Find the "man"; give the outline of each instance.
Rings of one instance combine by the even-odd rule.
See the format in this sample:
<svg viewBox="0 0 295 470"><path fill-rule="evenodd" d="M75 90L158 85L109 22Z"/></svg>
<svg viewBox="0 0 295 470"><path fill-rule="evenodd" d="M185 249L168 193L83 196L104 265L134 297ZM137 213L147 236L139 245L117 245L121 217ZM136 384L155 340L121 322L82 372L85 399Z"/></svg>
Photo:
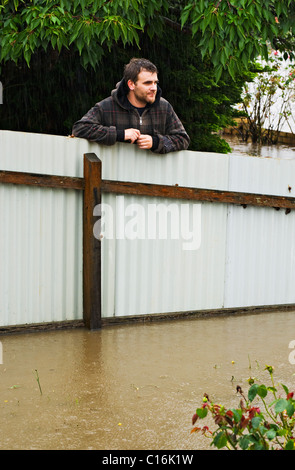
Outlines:
<svg viewBox="0 0 295 470"><path fill-rule="evenodd" d="M118 142L127 142L137 145L139 149L150 150L156 153L164 154L169 152L187 149L190 140L181 122L174 111L170 103L161 96L161 90L158 84L158 72L156 66L146 59L133 59L125 66L123 79L117 85L116 89L112 91L111 96L99 102L92 108L78 121L73 125L73 135L107 145L112 145Z"/></svg>

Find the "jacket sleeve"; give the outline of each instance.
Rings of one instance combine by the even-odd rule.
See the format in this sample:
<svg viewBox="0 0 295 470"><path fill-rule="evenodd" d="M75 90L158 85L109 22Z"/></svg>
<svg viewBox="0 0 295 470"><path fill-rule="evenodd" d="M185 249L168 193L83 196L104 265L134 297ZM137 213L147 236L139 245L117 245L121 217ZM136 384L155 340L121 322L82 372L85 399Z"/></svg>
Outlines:
<svg viewBox="0 0 295 470"><path fill-rule="evenodd" d="M89 110L81 119L74 123L72 131L73 135L76 137L84 138L88 140L98 142L107 145L112 145L116 143L117 139L117 131L115 126L103 126L103 110L98 102L94 107Z"/></svg>
<svg viewBox="0 0 295 470"><path fill-rule="evenodd" d="M167 102L167 117L164 135L158 134L159 143L157 148L153 149L153 152L163 154L176 151L185 150L187 149L190 143L190 139L182 123L175 112L172 106Z"/></svg>

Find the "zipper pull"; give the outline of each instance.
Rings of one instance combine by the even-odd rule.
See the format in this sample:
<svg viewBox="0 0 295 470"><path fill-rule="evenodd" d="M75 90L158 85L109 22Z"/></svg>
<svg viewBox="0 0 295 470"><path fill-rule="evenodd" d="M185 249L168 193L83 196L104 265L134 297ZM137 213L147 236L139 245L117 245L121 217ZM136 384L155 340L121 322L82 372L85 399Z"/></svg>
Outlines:
<svg viewBox="0 0 295 470"><path fill-rule="evenodd" d="M142 117L140 115L140 120L139 121L141 127L142 124Z"/></svg>

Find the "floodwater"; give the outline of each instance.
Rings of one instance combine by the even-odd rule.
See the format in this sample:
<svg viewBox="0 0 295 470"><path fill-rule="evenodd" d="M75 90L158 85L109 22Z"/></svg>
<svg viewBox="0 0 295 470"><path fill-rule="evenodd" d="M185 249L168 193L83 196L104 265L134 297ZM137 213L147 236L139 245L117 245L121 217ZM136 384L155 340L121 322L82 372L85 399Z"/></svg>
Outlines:
<svg viewBox="0 0 295 470"><path fill-rule="evenodd" d="M254 377L263 382L268 375L264 369L266 364L275 367L275 381L284 383L294 390L295 365L290 362L290 342L295 339L295 311L275 312L270 313L248 314L236 316L187 319L105 327L97 331L82 329L0 336L3 353L0 368L0 449L19 450L23 449L62 450L189 450L206 449L209 444L203 436L191 434L191 418L197 407L201 405L203 394L207 392L214 401L230 406L238 406L239 400L235 390L238 384L247 392L249 376Z"/></svg>
<svg viewBox="0 0 295 470"><path fill-rule="evenodd" d="M232 154L250 156L255 156L267 158L291 159L295 159L295 147L290 145L277 144L275 145L268 145L256 143L252 143L250 138L247 143L243 142L238 136L226 134L221 136L221 137L228 142L231 148Z"/></svg>

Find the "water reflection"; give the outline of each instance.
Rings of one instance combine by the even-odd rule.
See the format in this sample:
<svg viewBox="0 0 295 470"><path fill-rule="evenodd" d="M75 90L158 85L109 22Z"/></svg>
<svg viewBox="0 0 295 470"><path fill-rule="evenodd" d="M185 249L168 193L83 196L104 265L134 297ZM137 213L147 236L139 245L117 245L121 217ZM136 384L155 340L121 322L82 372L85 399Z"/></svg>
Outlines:
<svg viewBox="0 0 295 470"><path fill-rule="evenodd" d="M0 397L1 418L0 423L1 449L160 449L186 449L205 448L207 443L195 435L190 435L191 417L206 391L213 399L231 406L237 406L239 401L234 389L238 384L247 389L247 380L250 375L263 378L265 364L272 364L276 368L275 380L282 381L294 389L295 366L289 363L289 342L295 338L295 321L294 312L273 312L265 314L190 320L110 327L94 332L83 330L51 332L0 337L3 347L3 363L0 367L1 380ZM38 369L43 395L40 394L34 373Z"/></svg>

